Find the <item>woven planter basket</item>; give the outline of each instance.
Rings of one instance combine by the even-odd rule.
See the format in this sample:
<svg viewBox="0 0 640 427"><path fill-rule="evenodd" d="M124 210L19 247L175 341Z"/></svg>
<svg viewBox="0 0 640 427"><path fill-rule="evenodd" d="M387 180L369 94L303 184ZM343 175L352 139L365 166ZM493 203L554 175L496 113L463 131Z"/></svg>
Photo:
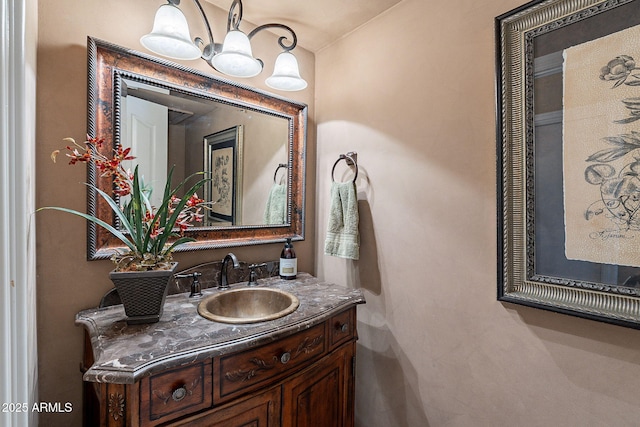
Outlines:
<svg viewBox="0 0 640 427"><path fill-rule="evenodd" d="M153 323L158 322L163 312L164 304L167 294L169 281L179 263L173 262L171 270L164 270L125 272L120 272L112 271L109 275L117 290L123 305L127 318L127 323L132 324Z"/></svg>

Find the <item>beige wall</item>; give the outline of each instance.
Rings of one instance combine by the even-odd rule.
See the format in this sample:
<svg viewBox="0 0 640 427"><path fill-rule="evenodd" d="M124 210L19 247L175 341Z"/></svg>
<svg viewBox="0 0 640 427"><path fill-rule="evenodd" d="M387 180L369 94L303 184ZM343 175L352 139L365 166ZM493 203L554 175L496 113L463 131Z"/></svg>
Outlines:
<svg viewBox="0 0 640 427"><path fill-rule="evenodd" d="M496 301L496 208L494 86L494 17L525 2L521 0L463 0L441 1L406 0L316 55L316 119L318 128L316 269L321 278L365 289L367 304L359 308L359 333L356 410L359 427L480 426L637 426L640 408L636 382L640 375L640 331L615 326ZM340 153L357 150L360 167L359 188L362 252L360 261L354 262L322 256L331 167ZM349 177L343 165L339 176Z"/></svg>
<svg viewBox="0 0 640 427"><path fill-rule="evenodd" d="M39 28L37 92L37 206L57 205L82 210L86 204L84 167L70 167L63 162L53 165L49 157L51 151L60 147L62 138L69 136L81 141L86 133L86 39L88 35L120 45L142 51L138 38L150 31L155 10L166 1L94 0L63 0L54 2L41 0L39 4ZM86 262L85 221L62 213L44 212L37 215L38 333L40 400L50 402L72 402L74 411L69 414L41 414L41 426L77 426L81 425L81 375L78 369L82 354L83 330L74 326L74 316L80 310L97 305L102 295L112 287L107 272L113 268L109 261ZM285 96L308 104L310 116L307 167L307 188L313 195L315 182L315 125L313 121L314 55L298 47L295 52L305 77L311 85L306 90ZM296 244L300 270L313 272L314 197L307 197L307 240ZM232 249L241 260L249 262L278 258L281 248L279 244ZM263 33L253 39L254 49L266 62L266 69L271 68L278 50L275 39ZM181 268L223 258L228 250L213 250L186 254L175 254ZM221 43L228 14L203 2L213 20L214 35ZM193 23L200 21L197 11L192 2L183 2L182 8ZM264 76L242 82L265 90ZM203 63L191 61L187 65L207 72L216 73ZM206 34L199 24L192 24L192 37Z"/></svg>

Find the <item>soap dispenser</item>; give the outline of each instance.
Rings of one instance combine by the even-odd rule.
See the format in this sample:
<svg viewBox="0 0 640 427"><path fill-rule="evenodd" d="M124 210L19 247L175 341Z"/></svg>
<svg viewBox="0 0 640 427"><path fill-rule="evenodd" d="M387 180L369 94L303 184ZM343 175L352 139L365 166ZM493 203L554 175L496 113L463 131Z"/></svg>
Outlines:
<svg viewBox="0 0 640 427"><path fill-rule="evenodd" d="M280 259L279 270L279 274L282 279L288 280L292 280L296 278L297 274L297 258L293 246L291 242L291 238L287 238L287 240L281 253Z"/></svg>

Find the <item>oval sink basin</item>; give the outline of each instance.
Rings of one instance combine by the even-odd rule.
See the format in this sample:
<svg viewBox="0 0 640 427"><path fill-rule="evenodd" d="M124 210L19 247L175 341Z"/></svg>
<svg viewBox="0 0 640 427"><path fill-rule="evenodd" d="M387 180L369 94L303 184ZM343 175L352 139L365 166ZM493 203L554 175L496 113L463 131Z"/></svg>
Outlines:
<svg viewBox="0 0 640 427"><path fill-rule="evenodd" d="M250 288L246 287L226 291L206 297L198 304L198 313L208 319L216 322L237 324L262 322L279 318L294 312L299 306L299 299L287 291L269 288Z"/></svg>

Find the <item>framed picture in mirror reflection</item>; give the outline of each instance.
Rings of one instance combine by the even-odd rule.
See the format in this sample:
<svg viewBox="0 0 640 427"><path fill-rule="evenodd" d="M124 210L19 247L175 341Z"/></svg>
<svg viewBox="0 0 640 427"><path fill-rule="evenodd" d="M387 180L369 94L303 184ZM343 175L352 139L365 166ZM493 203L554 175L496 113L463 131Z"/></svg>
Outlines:
<svg viewBox="0 0 640 427"><path fill-rule="evenodd" d="M209 183L205 186L204 199L211 204L206 217L207 225L213 226L220 225L235 225L242 222L241 214L242 210L242 175L243 129L242 125L237 125L224 130L213 133L204 137L204 171L210 179Z"/></svg>

